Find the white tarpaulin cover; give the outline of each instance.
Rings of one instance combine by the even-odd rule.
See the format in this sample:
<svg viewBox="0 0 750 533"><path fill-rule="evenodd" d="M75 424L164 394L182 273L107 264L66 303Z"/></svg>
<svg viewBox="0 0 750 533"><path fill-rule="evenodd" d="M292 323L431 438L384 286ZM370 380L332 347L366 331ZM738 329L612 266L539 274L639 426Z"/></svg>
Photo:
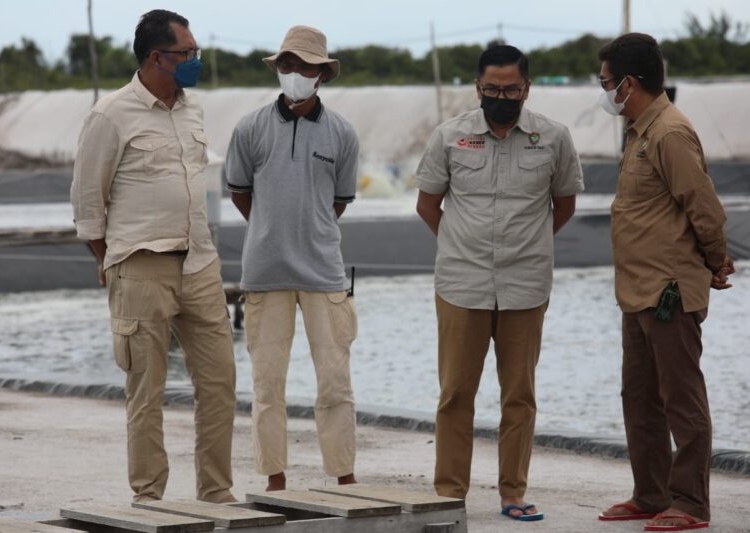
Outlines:
<svg viewBox="0 0 750 533"><path fill-rule="evenodd" d="M360 138L362 163L383 166L392 166L413 170L430 134L438 122L436 90L428 86L399 86L344 88L323 87L320 93L325 105L339 112L353 124ZM83 119L92 104L92 90L61 90L57 91L32 91L0 96L0 149L19 152L27 156L69 161L73 159ZM713 161L750 160L750 135L747 130L750 119L750 81L706 83L677 83L676 104L691 120L702 141L707 158ZM533 86L526 106L568 126L582 158L618 158L623 120L606 114L598 105L599 87L590 85L557 87ZM279 91L275 88L228 88L212 90L196 89L204 107L205 125L212 152L220 158L224 155L234 126L244 114L275 99ZM474 87L465 85L442 87L442 120L479 105Z"/></svg>

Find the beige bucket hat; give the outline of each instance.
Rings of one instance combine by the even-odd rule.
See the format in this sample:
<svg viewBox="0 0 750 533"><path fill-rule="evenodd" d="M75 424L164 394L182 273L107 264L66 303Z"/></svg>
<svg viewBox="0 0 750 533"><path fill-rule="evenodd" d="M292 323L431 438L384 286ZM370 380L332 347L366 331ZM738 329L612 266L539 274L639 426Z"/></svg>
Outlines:
<svg viewBox="0 0 750 533"><path fill-rule="evenodd" d="M316 65L327 64L331 70L331 77L326 81L331 81L339 76L340 66L339 61L328 57L327 50L327 40L325 35L319 30L311 27L298 25L289 29L283 41L279 52L271 56L262 59L272 70L276 71L276 60L282 54L287 52L292 53L307 63Z"/></svg>

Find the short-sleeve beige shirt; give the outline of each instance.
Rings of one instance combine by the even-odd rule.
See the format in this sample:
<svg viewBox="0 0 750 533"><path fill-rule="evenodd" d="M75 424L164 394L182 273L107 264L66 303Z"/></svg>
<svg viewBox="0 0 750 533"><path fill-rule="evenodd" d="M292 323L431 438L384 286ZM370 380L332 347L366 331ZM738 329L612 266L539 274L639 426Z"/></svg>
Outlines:
<svg viewBox="0 0 750 533"><path fill-rule="evenodd" d="M726 254L725 213L708 174L701 143L687 118L674 106L664 93L657 97L637 120L628 124L626 148L621 163L616 197L611 206L613 252L615 268L615 290L618 303L624 312L636 312L657 305L660 295L669 282L676 281L679 287L684 312L703 310L708 304L712 273L720 268Z"/></svg>
<svg viewBox="0 0 750 533"><path fill-rule="evenodd" d="M89 240L105 239L107 246L104 268L120 262L136 251L142 249L158 252L178 250L189 250L183 265L183 273L188 274L200 271L217 257L208 226L206 211L206 191L203 171L208 161L206 136L204 132L202 110L193 94L185 91L171 109L146 89L136 72L129 84L99 101L87 117L79 138L71 195L78 237Z"/></svg>
<svg viewBox="0 0 750 533"><path fill-rule="evenodd" d="M444 123L433 133L417 170L418 189L429 194L445 194L443 215L438 229L435 286L437 294L453 305L476 309L527 309L539 306L548 300L552 285L553 255L553 224L551 198L575 195L583 190L582 172L578 156L567 127L523 108L517 123L503 140L493 135L481 108L463 114Z"/></svg>

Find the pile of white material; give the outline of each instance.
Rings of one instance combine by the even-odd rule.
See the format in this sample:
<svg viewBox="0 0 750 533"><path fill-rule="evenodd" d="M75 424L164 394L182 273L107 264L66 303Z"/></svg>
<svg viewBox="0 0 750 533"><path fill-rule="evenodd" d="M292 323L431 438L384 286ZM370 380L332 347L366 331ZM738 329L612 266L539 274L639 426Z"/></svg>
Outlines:
<svg viewBox="0 0 750 533"><path fill-rule="evenodd" d="M343 88L334 86L321 88L320 94L325 104L339 112L353 124L360 138L362 168L377 168L369 177L395 175L408 181L430 135L438 122L436 90L428 86L398 86ZM31 91L0 97L0 149L15 151L29 156L72 160L83 120L93 101L92 90L62 90L49 92ZM746 131L750 118L750 81L708 83L677 83L676 105L691 119L702 140L707 158L713 160L750 160L750 147ZM598 105L599 86L588 85L559 87L532 86L527 106L568 126L582 158L618 158L621 143L622 120L607 115ZM196 89L204 107L205 125L212 151L220 159L226 151L234 126L243 115L274 100L278 94L277 88L229 88L212 90ZM474 86L443 86L441 114L443 120L478 106ZM387 184L380 184L379 188L387 194Z"/></svg>

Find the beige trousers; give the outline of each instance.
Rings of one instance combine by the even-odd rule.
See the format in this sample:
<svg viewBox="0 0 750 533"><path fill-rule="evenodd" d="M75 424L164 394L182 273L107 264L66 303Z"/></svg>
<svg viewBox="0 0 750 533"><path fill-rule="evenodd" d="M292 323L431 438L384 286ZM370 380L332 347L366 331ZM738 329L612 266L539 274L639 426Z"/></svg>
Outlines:
<svg viewBox="0 0 750 533"><path fill-rule="evenodd" d="M494 341L497 373L501 391L500 404L501 413L498 448L499 474L498 486L501 497L522 497L526 493L528 473L533 442L536 410L535 391L535 368L540 354L543 319L547 304L532 309L499 311L471 309L454 306L436 295L438 326L438 357L440 388L440 397L436 418L436 462L434 484L437 493L442 496L464 498L469 490L473 444L474 403L490 341Z"/></svg>
<svg viewBox="0 0 750 533"><path fill-rule="evenodd" d="M125 389L126 397L128 443L128 474L135 501L162 498L168 478L168 460L163 440L162 405L168 369L168 350L173 332L182 347L185 363L194 387L196 441L195 446L196 492L199 500L216 502L229 494L232 486L231 453L235 403L235 369L232 336L218 259L196 274L182 275L182 257L140 251L106 270L116 363L127 373Z"/></svg>
<svg viewBox="0 0 750 533"><path fill-rule="evenodd" d="M295 326L296 305L301 308L317 380L317 398L315 404L315 416L324 469L327 475L337 477L353 473L355 457L355 434L356 418L350 372L350 347L357 333L356 313L353 299L344 292L324 293L286 290L246 293L245 324L248 351L251 359L254 389L252 413L256 463L257 472L264 475L278 474L287 468L287 446L286 381Z"/></svg>

